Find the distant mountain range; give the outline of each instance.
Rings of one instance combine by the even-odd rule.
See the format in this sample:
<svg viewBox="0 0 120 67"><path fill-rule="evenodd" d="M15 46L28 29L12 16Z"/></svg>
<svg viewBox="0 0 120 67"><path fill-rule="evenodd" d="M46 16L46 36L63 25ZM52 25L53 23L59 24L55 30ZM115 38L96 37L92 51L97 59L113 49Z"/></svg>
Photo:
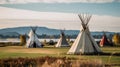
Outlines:
<svg viewBox="0 0 120 67"><path fill-rule="evenodd" d="M0 29L0 35L7 36L19 36L21 34L28 34L31 28L32 27L13 27L15 28L10 28ZM40 35L44 34L49 35L59 35L60 34L60 30L58 29L53 29L45 27L38 27L36 31L37 34ZM77 30L65 30L65 34L68 35L79 35L77 34L81 31ZM104 33L102 32L92 32L92 35L101 35ZM106 34L114 34L114 32L106 32Z"/></svg>
<svg viewBox="0 0 120 67"><path fill-rule="evenodd" d="M27 34L28 34L31 29L31 27L13 27L15 28L10 28L0 29L0 35L10 35L10 36L14 35ZM38 27L36 31L37 34L39 35L43 34L52 35L59 35L60 34L60 30L56 29L53 29L45 27ZM65 30L65 33L68 35L78 34L79 32L79 30Z"/></svg>

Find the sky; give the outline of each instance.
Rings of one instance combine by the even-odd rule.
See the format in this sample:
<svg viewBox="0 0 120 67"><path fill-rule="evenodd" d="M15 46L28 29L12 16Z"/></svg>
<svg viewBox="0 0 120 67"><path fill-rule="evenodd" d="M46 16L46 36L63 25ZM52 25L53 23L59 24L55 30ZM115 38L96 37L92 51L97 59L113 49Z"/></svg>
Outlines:
<svg viewBox="0 0 120 67"><path fill-rule="evenodd" d="M26 26L40 26L57 29L64 29L64 28L68 30L80 30L81 21L79 19L78 14L85 13L93 15L89 23L90 31L105 31L116 32L120 32L120 0L0 0L0 29L5 28L13 27Z"/></svg>

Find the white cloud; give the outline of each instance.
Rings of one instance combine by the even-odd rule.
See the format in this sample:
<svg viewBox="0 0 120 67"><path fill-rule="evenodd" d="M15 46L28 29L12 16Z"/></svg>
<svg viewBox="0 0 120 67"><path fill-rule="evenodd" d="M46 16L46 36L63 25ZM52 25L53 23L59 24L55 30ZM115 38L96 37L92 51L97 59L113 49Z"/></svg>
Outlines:
<svg viewBox="0 0 120 67"><path fill-rule="evenodd" d="M38 25L39 26L43 26L51 28L61 29L65 28L67 29L78 30L80 29L80 25L81 23L77 15L77 14L68 13L64 13L50 12L40 12L25 10L16 9L3 7L0 7L0 28L12 27L21 26L34 26ZM106 16L93 15L91 19L89 24L91 32L92 31L107 31L120 32L120 17L108 16L104 15Z"/></svg>
<svg viewBox="0 0 120 67"><path fill-rule="evenodd" d="M90 21L90 27L92 31L98 31L96 30L101 31L115 31L113 32L117 31L115 32L120 32L119 27L120 29L120 22L119 24L120 20L120 17L109 16L105 15L100 16L98 15L93 15L91 20Z"/></svg>
<svg viewBox="0 0 120 67"><path fill-rule="evenodd" d="M0 14L0 19L32 19L39 20L37 19L42 20L49 20L50 22L50 20L54 21L59 20L64 21L68 21L68 19L74 20L72 18L76 16L75 14L68 13L64 13L50 12L38 12L34 11L24 10L16 9L12 8L0 7L0 11L1 9Z"/></svg>
<svg viewBox="0 0 120 67"><path fill-rule="evenodd" d="M117 1L115 2L120 2L120 0L0 0L0 4L11 4L24 3L72 3L76 2L87 3L103 3L112 2Z"/></svg>

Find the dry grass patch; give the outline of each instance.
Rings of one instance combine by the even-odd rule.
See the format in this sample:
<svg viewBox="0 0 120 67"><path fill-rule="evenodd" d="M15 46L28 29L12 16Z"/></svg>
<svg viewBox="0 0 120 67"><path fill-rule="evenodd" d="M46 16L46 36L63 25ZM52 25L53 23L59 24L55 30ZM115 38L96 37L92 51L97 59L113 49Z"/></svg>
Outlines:
<svg viewBox="0 0 120 67"><path fill-rule="evenodd" d="M74 58L59 57L52 57L46 56L46 57L32 58L12 58L0 59L0 67L104 67L104 63L103 65L102 61L98 60L82 60L80 59L78 60Z"/></svg>

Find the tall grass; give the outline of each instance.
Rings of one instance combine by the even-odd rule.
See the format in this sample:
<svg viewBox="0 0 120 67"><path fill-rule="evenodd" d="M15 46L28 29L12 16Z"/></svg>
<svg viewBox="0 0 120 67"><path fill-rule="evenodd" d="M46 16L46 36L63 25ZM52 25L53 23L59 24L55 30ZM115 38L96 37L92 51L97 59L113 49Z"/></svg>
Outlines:
<svg viewBox="0 0 120 67"><path fill-rule="evenodd" d="M31 58L10 58L0 59L0 67L104 67L103 63L101 62L103 61L97 60L85 60L79 59L79 60L74 58L60 57L51 57L47 56L45 57Z"/></svg>

